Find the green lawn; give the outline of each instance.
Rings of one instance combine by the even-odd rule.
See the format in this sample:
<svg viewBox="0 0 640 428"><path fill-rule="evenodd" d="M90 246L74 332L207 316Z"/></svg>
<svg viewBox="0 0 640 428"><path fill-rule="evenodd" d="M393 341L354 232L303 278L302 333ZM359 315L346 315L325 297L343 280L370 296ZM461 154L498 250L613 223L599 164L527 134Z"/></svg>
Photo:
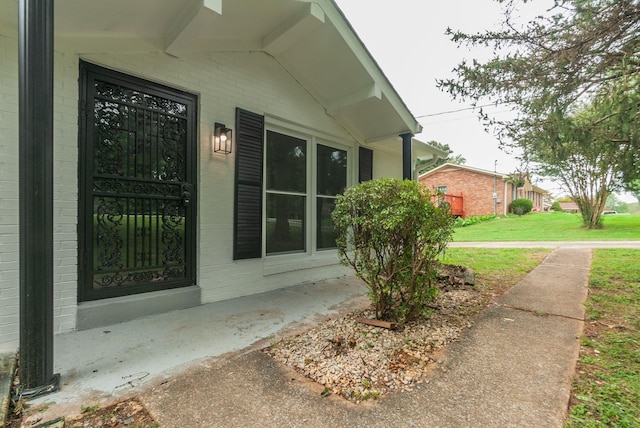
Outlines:
<svg viewBox="0 0 640 428"><path fill-rule="evenodd" d="M607 215L603 217L603 228L592 230L582 228L581 217L577 214L572 214L552 212L548 213L532 213L522 216L511 215L506 217L502 217L469 226L456 228L453 238L454 242L461 242L520 241L582 241L605 240L640 240L640 215Z"/></svg>
<svg viewBox="0 0 640 428"><path fill-rule="evenodd" d="M581 350L572 387L570 407L566 423L566 428L627 427L640 427L640 250L632 249L595 250L589 280L589 297L585 303L586 313L585 329L581 341ZM552 250L531 249L448 248L445 253L444 262L463 265L474 268L480 281L478 287L488 286L499 292L501 283L506 290L537 265Z"/></svg>
<svg viewBox="0 0 640 428"><path fill-rule="evenodd" d="M444 263L460 265L472 268L476 273L488 275L495 275L497 274L513 276L521 278L536 267L551 251L550 249L533 248L517 249L512 248L504 249L464 248L448 248L445 252L443 259ZM516 284L514 282L509 285Z"/></svg>
<svg viewBox="0 0 640 428"><path fill-rule="evenodd" d="M576 371L578 375L573 381L571 406L566 427L640 427L640 262L640 250L594 250L589 287L589 298L586 303L586 322L580 355Z"/></svg>
<svg viewBox="0 0 640 428"><path fill-rule="evenodd" d="M582 337L580 355L572 387L570 407L566 423L566 428L605 427L640 427L640 250L613 249L609 250L595 250L589 280L589 296L585 304L586 312L585 329ZM455 229L454 241L578 241L601 240L640 240L640 215L608 215L603 218L603 229L587 230L582 228L579 215L560 213L532 213L521 217L509 216ZM470 266L492 279L497 275L505 275L504 281L512 285L518 278L515 272L501 271L504 266L511 266L526 262L521 271L531 270L531 261L536 265L544 254L527 252L536 249L520 249L521 254L484 249L450 248L446 250L446 262Z"/></svg>

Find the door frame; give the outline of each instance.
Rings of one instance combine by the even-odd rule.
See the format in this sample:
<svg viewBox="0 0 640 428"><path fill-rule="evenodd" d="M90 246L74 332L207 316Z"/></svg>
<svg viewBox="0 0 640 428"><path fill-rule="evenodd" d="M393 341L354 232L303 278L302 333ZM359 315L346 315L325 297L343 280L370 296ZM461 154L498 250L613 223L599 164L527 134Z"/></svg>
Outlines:
<svg viewBox="0 0 640 428"><path fill-rule="evenodd" d="M191 286L196 284L197 199L198 111L198 95L80 60L79 87L78 182L78 302L98 300L102 299ZM163 281L161 286L149 282L138 285L99 290L93 289L93 201L92 197L93 173L93 144L86 143L92 136L92 127L90 121L93 114L87 107L94 104L88 97L93 95L88 86L96 76L147 93L179 101L187 105L187 129L185 163L185 177L187 183L191 183L190 200L185 213L185 278Z"/></svg>

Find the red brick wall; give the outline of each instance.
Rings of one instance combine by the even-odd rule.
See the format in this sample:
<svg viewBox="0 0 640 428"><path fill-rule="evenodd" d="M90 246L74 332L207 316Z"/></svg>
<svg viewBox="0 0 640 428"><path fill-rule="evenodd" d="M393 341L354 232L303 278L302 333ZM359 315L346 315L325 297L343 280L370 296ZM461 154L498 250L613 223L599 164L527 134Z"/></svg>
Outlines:
<svg viewBox="0 0 640 428"><path fill-rule="evenodd" d="M430 189L435 191L438 186L447 186L447 194L458 195L462 195L464 203L464 213L463 217L487 215L494 213L494 202L493 198L494 188L494 176L466 170L456 169L443 169L427 176L420 177L419 181ZM505 198L505 181L498 176L495 180L495 186L497 198L500 202L495 205L495 212L499 215L503 215L505 211L505 203L508 211L508 205L512 200L512 185L507 183L506 201Z"/></svg>

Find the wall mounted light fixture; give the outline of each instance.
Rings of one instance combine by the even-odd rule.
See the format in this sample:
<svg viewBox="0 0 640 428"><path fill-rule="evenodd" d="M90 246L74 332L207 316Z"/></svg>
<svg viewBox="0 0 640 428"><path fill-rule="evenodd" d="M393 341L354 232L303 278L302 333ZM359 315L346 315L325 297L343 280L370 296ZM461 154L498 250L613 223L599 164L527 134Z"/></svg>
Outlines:
<svg viewBox="0 0 640 428"><path fill-rule="evenodd" d="M232 130L228 128L223 124L216 122L214 126L213 145L214 152L218 152L226 154L230 154L232 151Z"/></svg>

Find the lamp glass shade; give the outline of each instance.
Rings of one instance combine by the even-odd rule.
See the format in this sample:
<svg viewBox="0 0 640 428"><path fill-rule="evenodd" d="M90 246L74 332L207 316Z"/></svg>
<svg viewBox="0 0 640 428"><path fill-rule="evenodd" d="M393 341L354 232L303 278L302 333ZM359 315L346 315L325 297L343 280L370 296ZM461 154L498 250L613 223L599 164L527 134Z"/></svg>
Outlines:
<svg viewBox="0 0 640 428"><path fill-rule="evenodd" d="M214 130L214 139L213 137L214 152L227 154L231 153L232 149L232 130L228 128L223 124L219 123L215 123Z"/></svg>

